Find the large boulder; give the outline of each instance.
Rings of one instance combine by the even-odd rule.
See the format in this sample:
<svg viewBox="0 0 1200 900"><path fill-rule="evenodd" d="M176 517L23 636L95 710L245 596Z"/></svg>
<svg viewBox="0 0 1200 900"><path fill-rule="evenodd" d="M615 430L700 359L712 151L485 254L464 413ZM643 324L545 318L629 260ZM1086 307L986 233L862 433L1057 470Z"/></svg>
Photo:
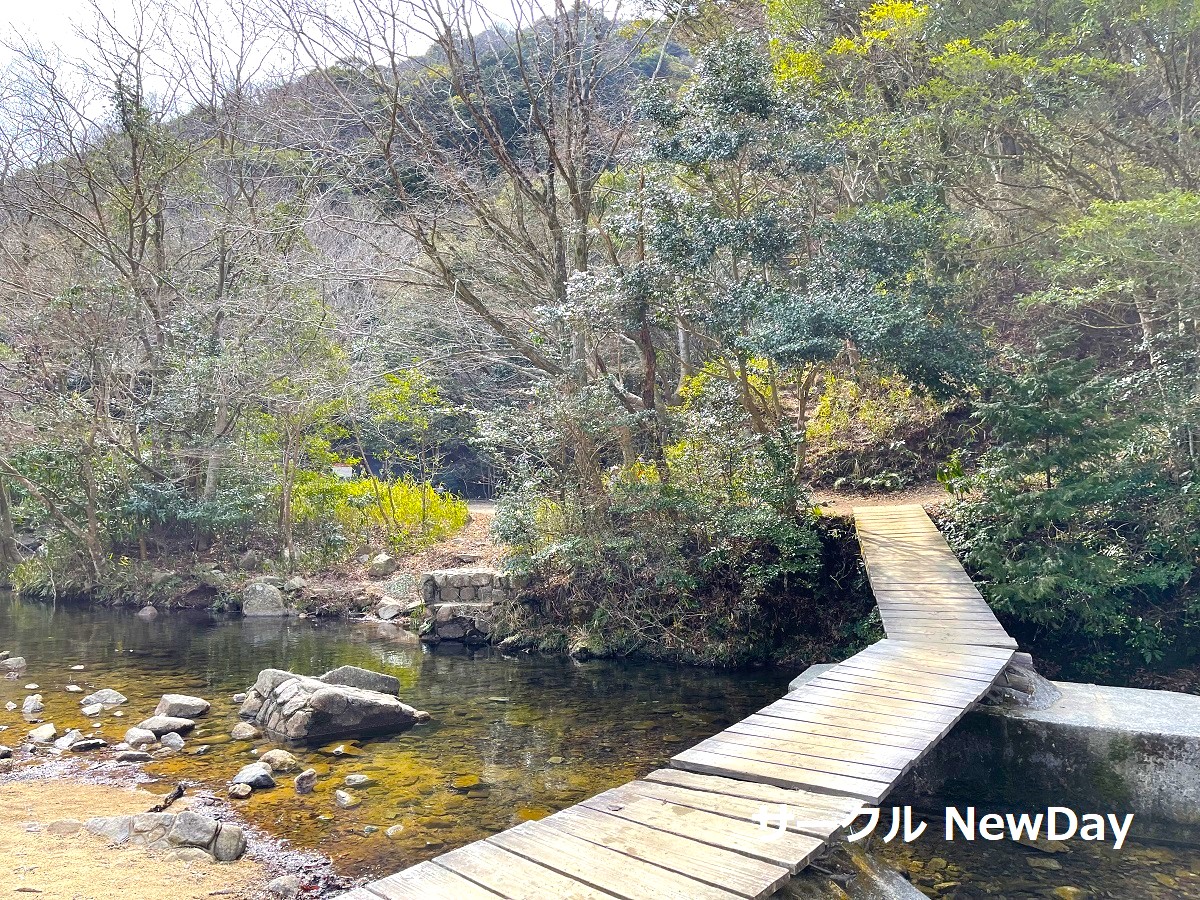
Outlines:
<svg viewBox="0 0 1200 900"><path fill-rule="evenodd" d="M210 703L202 698L176 694L165 694L161 699L155 710L155 716L169 716L193 719L207 712L210 707Z"/></svg>
<svg viewBox="0 0 1200 900"><path fill-rule="evenodd" d="M395 694L398 683L387 693L323 679L328 676L366 681L365 676L344 674L344 667L318 679L275 669L263 669L239 711L242 716L252 720L272 734L290 741L320 741L339 736L398 732L428 719L428 715L400 701ZM391 677L366 672L380 680Z"/></svg>
<svg viewBox="0 0 1200 900"><path fill-rule="evenodd" d="M277 587L262 581L255 581L245 587L243 594L243 602L242 607L243 615L247 617L283 617L289 615L283 592Z"/></svg>

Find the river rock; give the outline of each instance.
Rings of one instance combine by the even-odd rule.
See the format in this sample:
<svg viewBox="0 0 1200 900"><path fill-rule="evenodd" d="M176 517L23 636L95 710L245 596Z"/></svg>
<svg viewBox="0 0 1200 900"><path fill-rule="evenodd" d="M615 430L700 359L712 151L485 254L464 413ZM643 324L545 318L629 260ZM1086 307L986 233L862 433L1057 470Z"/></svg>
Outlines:
<svg viewBox="0 0 1200 900"><path fill-rule="evenodd" d="M61 750L69 750L73 744L84 738L83 733L76 729L72 729L54 741L54 746Z"/></svg>
<svg viewBox="0 0 1200 900"><path fill-rule="evenodd" d="M231 798L238 799L245 799L251 796L253 789L249 784L234 784L229 787L228 794Z"/></svg>
<svg viewBox="0 0 1200 900"><path fill-rule="evenodd" d="M12 749L4 745L0 745L0 760L4 759L8 759L12 757L13 753ZM315 769L314 774L315 776Z"/></svg>
<svg viewBox="0 0 1200 900"><path fill-rule="evenodd" d="M210 707L210 703L202 698L176 694L167 694L162 697L155 710L155 716L167 716L193 719L206 713Z"/></svg>
<svg viewBox="0 0 1200 900"><path fill-rule="evenodd" d="M388 694L394 696L399 695L400 685L399 679L393 676L375 672L351 665L345 665L321 675L318 679L328 684L335 684Z"/></svg>
<svg viewBox="0 0 1200 900"><path fill-rule="evenodd" d="M138 617L148 620L156 618L158 615L158 610L152 605L147 605L141 608L137 614Z"/></svg>
<svg viewBox="0 0 1200 900"><path fill-rule="evenodd" d="M11 701L7 701L5 705L5 709L10 712L19 708L16 703Z"/></svg>
<svg viewBox="0 0 1200 900"><path fill-rule="evenodd" d="M103 705L98 703L82 707L81 713L88 718L92 718L101 714L104 709Z"/></svg>
<svg viewBox="0 0 1200 900"><path fill-rule="evenodd" d="M246 850L246 841L243 829L239 826L229 823L221 823L210 852L218 862L231 862L240 858Z"/></svg>
<svg viewBox="0 0 1200 900"><path fill-rule="evenodd" d="M25 669L27 665L24 657L10 657L0 662L0 669L12 673L16 673Z"/></svg>
<svg viewBox="0 0 1200 900"><path fill-rule="evenodd" d="M30 691L36 691L40 689L40 685L36 683L31 683L24 685L24 689Z"/></svg>
<svg viewBox="0 0 1200 900"><path fill-rule="evenodd" d="M315 769L309 768L297 775L294 780L294 787L297 794L307 794L312 792L316 783L318 774Z"/></svg>
<svg viewBox="0 0 1200 900"><path fill-rule="evenodd" d="M135 750L128 750L117 753L116 757L116 762L128 763L145 762L149 761L153 758L150 754L143 751Z"/></svg>
<svg viewBox="0 0 1200 900"><path fill-rule="evenodd" d="M136 748L142 745L151 744L157 740L155 733L147 729L140 727L134 727L127 730L124 736L124 741L132 747Z"/></svg>
<svg viewBox="0 0 1200 900"><path fill-rule="evenodd" d="M285 581L281 588L284 593L294 593L299 591L307 586L307 580L300 576L295 576Z"/></svg>
<svg viewBox="0 0 1200 900"><path fill-rule="evenodd" d="M70 751L74 753L80 753L102 748L107 746L107 742L102 739L94 737L87 737L77 741L70 746Z"/></svg>
<svg viewBox="0 0 1200 900"><path fill-rule="evenodd" d="M57 735L57 730L53 723L47 723L33 729L29 733L29 737L32 742L46 744L51 743Z"/></svg>
<svg viewBox="0 0 1200 900"><path fill-rule="evenodd" d="M374 578L384 578L393 574L397 569L399 564L395 558L385 553L380 553L371 560L368 569L368 574Z"/></svg>
<svg viewBox="0 0 1200 900"><path fill-rule="evenodd" d="M44 707L43 699L41 694L34 694L26 697L22 704L21 710L23 715L34 715L43 711Z"/></svg>
<svg viewBox="0 0 1200 900"><path fill-rule="evenodd" d="M185 745L184 739L177 732L169 732L161 736L160 741L163 747L176 751L182 750Z"/></svg>
<svg viewBox="0 0 1200 900"><path fill-rule="evenodd" d="M81 706L90 706L98 704L104 707L113 707L118 706L127 702L127 698L123 695L116 691L111 689L102 689L80 700Z"/></svg>
<svg viewBox="0 0 1200 900"><path fill-rule="evenodd" d="M167 837L169 843L176 846L187 846L203 848L207 848L216 836L219 824L214 820L191 811L186 811L177 815Z"/></svg>
<svg viewBox="0 0 1200 900"><path fill-rule="evenodd" d="M73 684L68 684L65 689L69 693L83 693L83 688L77 685Z"/></svg>
<svg viewBox="0 0 1200 900"><path fill-rule="evenodd" d="M266 763L259 761L245 766L232 778L232 784L246 784L253 788L265 789L275 787L272 768Z"/></svg>
<svg viewBox="0 0 1200 900"><path fill-rule="evenodd" d="M273 773L278 772L289 772L298 768L298 762L294 755L283 749L273 749L261 755L260 761L267 764L271 769Z"/></svg>
<svg viewBox="0 0 1200 900"><path fill-rule="evenodd" d="M113 816L111 817L95 817L86 821L85 827L88 832L116 844L122 844L129 840L133 832L133 816Z"/></svg>
<svg viewBox="0 0 1200 900"><path fill-rule="evenodd" d="M230 733L231 739L240 741L256 739L260 734L259 730L249 723L239 723L233 727Z"/></svg>
<svg viewBox="0 0 1200 900"><path fill-rule="evenodd" d="M243 615L247 617L284 617L288 615L288 611L284 595L279 588L264 582L253 582L244 588L242 609Z"/></svg>
<svg viewBox="0 0 1200 900"><path fill-rule="evenodd" d="M353 773L346 776L343 783L348 787L362 787L372 784L373 780L367 775L359 773Z"/></svg>
<svg viewBox="0 0 1200 900"><path fill-rule="evenodd" d="M285 875L274 879L267 884L267 889L270 894L283 900L292 900L299 895L302 880L297 875Z"/></svg>
<svg viewBox="0 0 1200 900"><path fill-rule="evenodd" d="M358 806L361 802L358 798L346 791L338 789L334 793L334 797L336 805L343 809L350 809Z"/></svg>
<svg viewBox="0 0 1200 900"><path fill-rule="evenodd" d="M155 715L141 722L137 727L152 732L157 738L169 732L186 733L194 729L196 723L191 719L179 717L162 715Z"/></svg>
<svg viewBox="0 0 1200 900"><path fill-rule="evenodd" d="M405 611L405 607L393 600L386 600L378 606L377 617L384 620L391 620L399 616Z"/></svg>
<svg viewBox="0 0 1200 900"><path fill-rule="evenodd" d="M401 702L395 695L322 680L274 669L261 671L240 710L240 715L251 719L272 733L289 740L316 741L349 734L374 734L398 732L429 716ZM374 683L391 685L390 676L365 673L375 679Z"/></svg>

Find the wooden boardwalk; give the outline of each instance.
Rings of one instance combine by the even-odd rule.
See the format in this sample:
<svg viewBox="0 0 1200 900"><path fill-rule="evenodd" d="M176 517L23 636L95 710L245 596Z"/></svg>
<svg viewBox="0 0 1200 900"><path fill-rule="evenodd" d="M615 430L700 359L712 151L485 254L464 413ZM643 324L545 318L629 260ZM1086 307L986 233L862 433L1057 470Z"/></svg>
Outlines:
<svg viewBox="0 0 1200 900"><path fill-rule="evenodd" d="M344 894L339 900L724 900L768 897L838 838L847 819L864 805L875 805L993 687L1016 649L920 505L855 509L860 544L888 636L745 719L674 757L670 766L535 822L527 822ZM788 812L786 826L763 829L762 813Z"/></svg>

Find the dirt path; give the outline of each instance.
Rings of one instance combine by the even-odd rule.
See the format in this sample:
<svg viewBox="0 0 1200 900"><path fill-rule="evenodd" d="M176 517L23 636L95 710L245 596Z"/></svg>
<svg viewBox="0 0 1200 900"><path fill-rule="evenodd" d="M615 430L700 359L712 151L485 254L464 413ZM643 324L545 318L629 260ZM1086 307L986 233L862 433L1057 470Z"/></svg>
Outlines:
<svg viewBox="0 0 1200 900"><path fill-rule="evenodd" d="M175 900L198 900L216 897L246 900L262 897L268 876L262 865L245 859L232 863L181 860L169 852L149 851L139 847L111 846L77 826L92 816L123 815L148 811L160 798L144 790L60 780L6 782L0 788L0 900L142 900L160 895ZM185 808L181 802L171 812Z"/></svg>
<svg viewBox="0 0 1200 900"><path fill-rule="evenodd" d="M926 507L938 506L949 502L951 495L936 481L912 486L893 492L864 494L855 492L837 491L828 488L814 490L811 501L820 507L824 514L842 516L849 516L854 506L874 506L904 504L919 504Z"/></svg>

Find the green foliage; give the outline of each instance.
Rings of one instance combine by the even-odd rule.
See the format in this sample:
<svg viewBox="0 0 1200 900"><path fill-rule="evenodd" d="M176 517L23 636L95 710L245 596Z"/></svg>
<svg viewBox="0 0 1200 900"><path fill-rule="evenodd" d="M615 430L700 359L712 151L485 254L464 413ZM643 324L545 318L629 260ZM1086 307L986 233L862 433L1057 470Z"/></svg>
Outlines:
<svg viewBox="0 0 1200 900"><path fill-rule="evenodd" d="M396 551L411 552L452 534L466 524L468 513L465 501L407 477L394 481L382 481L376 478L346 479L322 472L304 471L297 477L293 491L293 507L298 535L306 547L312 547L320 562L333 562L343 558L360 547L382 542Z"/></svg>
<svg viewBox="0 0 1200 900"><path fill-rule="evenodd" d="M1063 646L1082 645L1140 657L1145 663L1160 660L1184 624L1200 526L1181 488L1160 462L1146 456L1139 444L1142 427L1113 379L1095 375L1091 363L1063 357L1062 345L1028 362L1018 374L995 379L988 402L979 404L979 416L994 442L965 486L961 475L947 474L953 485L973 491L953 506L952 538L983 582L987 596L998 612L1030 625L1052 630Z"/></svg>

